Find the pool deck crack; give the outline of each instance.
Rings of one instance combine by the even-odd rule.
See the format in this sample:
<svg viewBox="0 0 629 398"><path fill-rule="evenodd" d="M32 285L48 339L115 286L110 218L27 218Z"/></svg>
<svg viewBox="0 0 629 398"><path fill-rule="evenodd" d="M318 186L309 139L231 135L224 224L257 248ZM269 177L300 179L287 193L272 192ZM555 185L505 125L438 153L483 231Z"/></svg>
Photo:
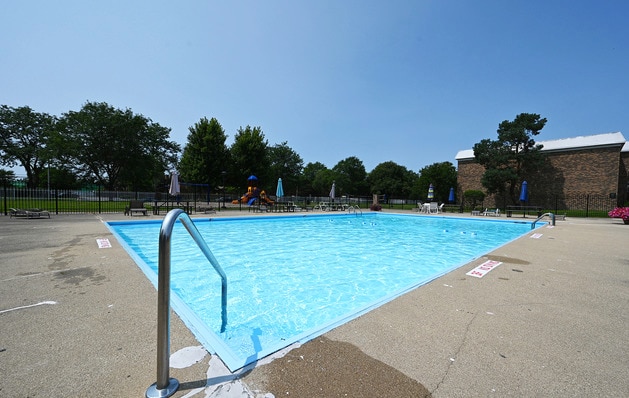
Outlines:
<svg viewBox="0 0 629 398"><path fill-rule="evenodd" d="M448 364L445 371L443 376L434 389L430 394L434 394L437 392L448 376L451 369L459 355L463 347L465 346L471 326L479 313L475 313L473 317L469 321L466 326L465 331L460 343L456 349L453 356L448 360Z"/></svg>

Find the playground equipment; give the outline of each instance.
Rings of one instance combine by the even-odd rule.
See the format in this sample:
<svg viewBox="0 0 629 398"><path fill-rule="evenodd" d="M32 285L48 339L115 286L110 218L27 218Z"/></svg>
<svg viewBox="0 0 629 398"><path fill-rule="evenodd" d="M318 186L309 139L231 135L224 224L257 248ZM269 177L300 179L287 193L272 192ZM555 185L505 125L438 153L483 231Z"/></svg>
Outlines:
<svg viewBox="0 0 629 398"><path fill-rule="evenodd" d="M267 204L273 204L274 202L267 197L265 191L260 189L256 187L248 187L248 192L239 199L233 200L231 204L245 203L250 206L254 204L258 200Z"/></svg>
<svg viewBox="0 0 629 398"><path fill-rule="evenodd" d="M275 202L268 198L265 191L260 189L257 185L258 179L256 176L252 175L248 178L248 188L247 193L243 195L240 199L233 200L231 204L237 204L242 203L251 206L257 201L271 205Z"/></svg>

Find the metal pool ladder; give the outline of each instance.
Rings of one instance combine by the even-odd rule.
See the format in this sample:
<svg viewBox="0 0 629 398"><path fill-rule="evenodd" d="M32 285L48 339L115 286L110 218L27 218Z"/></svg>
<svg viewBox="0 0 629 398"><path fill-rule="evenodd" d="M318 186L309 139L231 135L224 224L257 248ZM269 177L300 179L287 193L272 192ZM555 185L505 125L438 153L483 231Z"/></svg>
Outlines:
<svg viewBox="0 0 629 398"><path fill-rule="evenodd" d="M362 211L358 205L354 206L350 205L347 210L349 215L350 214L353 212L354 212L357 217L359 211L361 216L362 216Z"/></svg>
<svg viewBox="0 0 629 398"><path fill-rule="evenodd" d="M548 212L550 213L545 213L540 216L534 221L533 221L531 225L531 229L533 229L535 228L535 224L543 218L543 217L548 216L550 217L552 226L555 226L555 215L556 214Z"/></svg>
<svg viewBox="0 0 629 398"><path fill-rule="evenodd" d="M176 378L169 378L170 340L169 336L170 328L170 280L171 236L175 222L181 217L181 221L184 226L208 260L220 276L222 284L221 318L222 320L221 333L225 331L227 320L226 310L227 296L227 279L224 272L211 252L205 241L188 215L181 209L173 209L165 217L160 230L159 240L158 269L158 306L157 329L157 381L146 390L146 398L164 398L169 397L175 393L180 385Z"/></svg>

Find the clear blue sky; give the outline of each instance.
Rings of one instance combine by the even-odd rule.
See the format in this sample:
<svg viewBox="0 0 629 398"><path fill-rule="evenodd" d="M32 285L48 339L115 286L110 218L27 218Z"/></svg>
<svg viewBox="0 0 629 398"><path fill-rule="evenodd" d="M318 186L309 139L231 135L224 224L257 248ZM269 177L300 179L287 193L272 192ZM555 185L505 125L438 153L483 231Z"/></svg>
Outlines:
<svg viewBox="0 0 629 398"><path fill-rule="evenodd" d="M435 0L200 1L111 0L98 2L73 1L4 1L0 15L0 103L15 107L27 105L37 111L57 115L80 108L87 101L104 102L121 109L129 108L172 130L171 139L185 145L189 127L203 117L216 117L228 135L229 146L239 126L260 126L271 145L287 142L307 163L319 161L330 167L352 155L362 160L368 172L380 163L391 160L416 172L435 162L449 161L456 165L455 154L485 138L495 139L498 124L523 112L540 114L549 121L537 140L545 140L620 131L629 138L629 23L629 2L625 0L571 1Z"/></svg>

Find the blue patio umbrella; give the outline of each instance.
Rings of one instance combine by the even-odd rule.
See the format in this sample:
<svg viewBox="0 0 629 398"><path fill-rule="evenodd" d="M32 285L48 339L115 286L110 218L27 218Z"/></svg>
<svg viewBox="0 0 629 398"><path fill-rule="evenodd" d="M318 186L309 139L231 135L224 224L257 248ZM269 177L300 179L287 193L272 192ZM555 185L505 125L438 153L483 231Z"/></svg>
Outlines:
<svg viewBox="0 0 629 398"><path fill-rule="evenodd" d="M255 181L253 180L257 181L259 179L254 175L250 175L252 176L248 177L248 181Z"/></svg>
<svg viewBox="0 0 629 398"><path fill-rule="evenodd" d="M454 203L455 201L455 192L453 186L452 188L451 186L448 200L450 203Z"/></svg>
<svg viewBox="0 0 629 398"><path fill-rule="evenodd" d="M285 195L284 194L282 179L280 177L278 180L276 192L276 196L278 200Z"/></svg>
<svg viewBox="0 0 629 398"><path fill-rule="evenodd" d="M528 202L528 192L527 181L523 181L521 188L520 196L519 201L522 202Z"/></svg>
<svg viewBox="0 0 629 398"><path fill-rule="evenodd" d="M429 186L428 195L427 197L430 201L430 199L434 199L434 188L433 184L430 184Z"/></svg>

